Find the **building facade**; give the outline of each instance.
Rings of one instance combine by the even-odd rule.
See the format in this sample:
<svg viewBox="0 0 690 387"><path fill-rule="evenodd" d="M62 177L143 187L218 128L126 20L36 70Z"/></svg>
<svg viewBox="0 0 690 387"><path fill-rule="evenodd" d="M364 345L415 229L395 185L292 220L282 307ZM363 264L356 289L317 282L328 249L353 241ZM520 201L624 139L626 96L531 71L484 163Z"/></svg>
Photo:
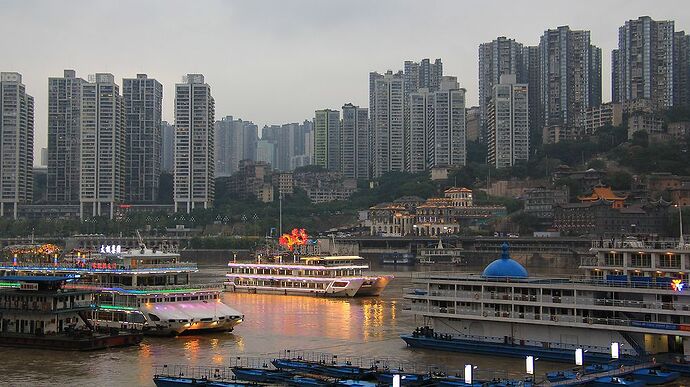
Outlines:
<svg viewBox="0 0 690 387"><path fill-rule="evenodd" d="M216 176L229 176L238 171L240 160L256 160L256 154L258 138L258 128L253 122L240 119L235 119L231 116L226 116L215 122L215 172Z"/></svg>
<svg viewBox="0 0 690 387"><path fill-rule="evenodd" d="M512 39L504 37L499 37L494 40L486 43L480 44L479 49L479 100L481 135L484 143L487 139L488 119L488 107L493 94L493 87L500 82L500 75L515 74L518 83L527 83L527 72L523 55L523 45Z"/></svg>
<svg viewBox="0 0 690 387"><path fill-rule="evenodd" d="M214 158L215 152L214 139L215 103L211 93L211 88L204 80L204 76L200 74L189 74L183 78L183 82L175 85L175 126L176 130L175 153L174 194L175 212L184 211L188 213L197 208L205 209L212 206L215 194L215 187Z"/></svg>
<svg viewBox="0 0 690 387"><path fill-rule="evenodd" d="M370 139L368 108L363 108L347 103L342 108L341 142L340 140L341 171L345 178L354 179L369 179L369 137Z"/></svg>
<svg viewBox="0 0 690 387"><path fill-rule="evenodd" d="M34 98L27 94L25 86L22 82L21 74L13 72L0 72L0 79L0 215L17 219L19 206L23 204L31 204L33 197L33 153L34 131Z"/></svg>
<svg viewBox="0 0 690 387"><path fill-rule="evenodd" d="M559 125L570 131L578 131L581 116L587 108L601 105L601 49L591 44L589 31L577 30L572 30L567 26L562 26L555 29L545 31L540 40L540 104L543 110L543 122L544 126Z"/></svg>
<svg viewBox="0 0 690 387"><path fill-rule="evenodd" d="M163 87L156 79L148 78L146 74L137 74L136 78L123 78L123 95L125 118L126 144L125 153L125 200L129 203L152 203L157 201L160 182L161 166L161 147L162 137L161 132Z"/></svg>
<svg viewBox="0 0 690 387"><path fill-rule="evenodd" d="M175 127L167 122L162 120L161 125L161 148L160 152L161 156L161 171L167 173L172 174L174 170L175 134Z"/></svg>
<svg viewBox="0 0 690 387"><path fill-rule="evenodd" d="M620 126L623 122L623 106L619 103L607 103L586 109L583 116L582 128L585 135L592 135L600 128L608 126Z"/></svg>
<svg viewBox="0 0 690 387"><path fill-rule="evenodd" d="M81 219L104 216L112 219L115 213L115 207L124 200L125 191L125 137L123 100L113 75L108 73L98 73L89 77L89 82L82 84L81 95L81 144L80 213Z"/></svg>
<svg viewBox="0 0 690 387"><path fill-rule="evenodd" d="M74 70L64 70L63 77L51 77L48 81L48 150L47 201L51 203L69 203L74 204L79 202L80 158L81 88L85 80L77 78Z"/></svg>
<svg viewBox="0 0 690 387"><path fill-rule="evenodd" d="M331 171L339 171L341 167L341 156L340 152L341 148L340 141L341 141L340 128L340 112L336 110L325 109L315 111L314 126L314 164L322 167Z"/></svg>
<svg viewBox="0 0 690 387"><path fill-rule="evenodd" d="M495 85L492 99L489 108L489 127L488 162L499 168L512 166L521 161L528 161L530 152L529 119L529 109L528 86L524 84L517 84L515 75L503 75L499 84Z"/></svg>
<svg viewBox="0 0 690 387"><path fill-rule="evenodd" d="M612 72L614 83L613 101L626 104L630 101L641 100L649 100L655 109L664 109L674 106L674 100L677 94L676 86L674 82L678 66L674 53L674 46L675 34L673 21L655 21L646 15L635 20L626 21L624 25L619 28L619 39L618 48L612 52Z"/></svg>

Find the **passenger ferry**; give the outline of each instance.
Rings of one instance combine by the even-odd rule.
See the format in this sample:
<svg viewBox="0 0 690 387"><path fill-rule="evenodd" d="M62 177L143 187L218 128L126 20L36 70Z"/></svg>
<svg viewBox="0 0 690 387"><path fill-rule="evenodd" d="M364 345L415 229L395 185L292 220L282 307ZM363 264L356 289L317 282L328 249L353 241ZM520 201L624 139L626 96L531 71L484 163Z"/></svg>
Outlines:
<svg viewBox="0 0 690 387"><path fill-rule="evenodd" d="M582 277L530 277L524 267L509 257L507 244L503 245L503 255L487 266L481 274L421 272L413 281L415 288L406 290L404 297L407 301L406 312L417 316L425 326L401 337L409 346L466 352L474 352L512 356L532 355L551 360L573 362L578 347L585 352L585 360L604 360L609 358L614 343L622 356L636 356L648 354L671 353L690 356L690 291L687 287L687 274L690 270L690 246L675 241L653 242L623 240L619 241L594 241L591 251L592 255L581 262Z"/></svg>
<svg viewBox="0 0 690 387"><path fill-rule="evenodd" d="M369 267L360 256L309 256L299 257L295 256L292 263L282 263L282 256L278 256L278 262L261 263L259 259L258 263L245 263L229 262L228 267L227 280L225 284L226 290L236 292L325 296L333 297L378 296L394 276L369 276L364 273Z"/></svg>
<svg viewBox="0 0 690 387"><path fill-rule="evenodd" d="M190 284L190 274L198 271L196 263L180 261L180 255L171 249L148 249L142 242L140 248L121 252L120 246L102 246L99 252L64 256L60 260L56 254L53 258L37 255L19 259L16 254L10 262L0 262L0 275L46 275L69 276L80 280L64 286L74 290L85 290L97 292L97 311L92 321L94 325L141 330L148 334L169 335L203 331L232 331L235 326L243 321L243 315L221 301L223 285Z"/></svg>

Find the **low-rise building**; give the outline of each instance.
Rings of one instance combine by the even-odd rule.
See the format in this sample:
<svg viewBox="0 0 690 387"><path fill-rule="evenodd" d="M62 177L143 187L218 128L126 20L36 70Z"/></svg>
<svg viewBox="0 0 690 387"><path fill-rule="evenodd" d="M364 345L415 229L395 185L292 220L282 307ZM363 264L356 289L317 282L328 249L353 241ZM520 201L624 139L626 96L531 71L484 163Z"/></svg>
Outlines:
<svg viewBox="0 0 690 387"><path fill-rule="evenodd" d="M525 190L523 198L524 200L524 212L541 219L553 220L553 209L555 205L568 203L569 199L569 190L567 186L554 189L550 189L542 187L534 188Z"/></svg>
<svg viewBox="0 0 690 387"><path fill-rule="evenodd" d="M273 185L277 187L279 195L292 195L294 192L294 183L293 174L290 172L284 172L282 173L277 173L273 175Z"/></svg>
<svg viewBox="0 0 690 387"><path fill-rule="evenodd" d="M690 133L690 121L684 121L680 122L674 122L668 124L667 132L669 136L675 139L681 140L686 138Z"/></svg>
<svg viewBox="0 0 690 387"><path fill-rule="evenodd" d="M601 184L606 175L605 171L599 171L593 168L583 171L576 171L565 165L558 167L553 174L553 181L556 182L565 180L569 180L578 183L578 192L588 192L594 187Z"/></svg>
<svg viewBox="0 0 690 387"><path fill-rule="evenodd" d="M340 200L347 200L357 189L357 182L353 179L345 179L341 172L323 171L301 171L294 173L294 186L304 190L312 203L321 203Z"/></svg>
<svg viewBox="0 0 690 387"><path fill-rule="evenodd" d="M598 185L593 188L591 194L581 196L577 196L581 203L602 202L609 203L612 208L623 208L625 204L625 200L627 199L627 195L622 196L617 194L613 192L611 188L602 185Z"/></svg>
<svg viewBox="0 0 690 387"><path fill-rule="evenodd" d="M654 113L637 112L630 115L628 119L628 139L633 139L634 133L641 131L646 132L650 138L663 136L665 135L664 126L664 120L662 116Z"/></svg>
<svg viewBox="0 0 690 387"><path fill-rule="evenodd" d="M264 201L268 198L268 190L267 186L270 186L271 194L271 202L273 198L271 180L272 170L270 164L263 161L241 160L239 166L239 170L228 179L228 188L229 192L241 197L255 197L259 200Z"/></svg>
<svg viewBox="0 0 690 387"><path fill-rule="evenodd" d="M606 103L599 106L589 108L585 110L582 124L583 134L588 135L592 135L600 128L607 126L620 126L623 122L623 106L619 103Z"/></svg>
<svg viewBox="0 0 690 387"><path fill-rule="evenodd" d="M589 202L561 204L554 207L554 227L563 234L580 235L629 235L633 234L648 235L659 235L665 232L668 204L662 202L618 208L612 207L610 202L603 200Z"/></svg>

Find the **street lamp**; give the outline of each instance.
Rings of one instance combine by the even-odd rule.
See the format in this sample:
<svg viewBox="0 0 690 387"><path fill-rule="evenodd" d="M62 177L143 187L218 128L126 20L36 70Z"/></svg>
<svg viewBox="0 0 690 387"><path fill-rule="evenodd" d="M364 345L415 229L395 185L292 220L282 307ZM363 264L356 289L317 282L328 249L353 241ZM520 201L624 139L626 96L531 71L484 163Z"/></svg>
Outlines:
<svg viewBox="0 0 690 387"><path fill-rule="evenodd" d="M620 355L620 344L616 342L612 342L611 345L611 358L615 360L619 359Z"/></svg>
<svg viewBox="0 0 690 387"><path fill-rule="evenodd" d="M464 376L464 380L466 384L472 385L473 383L473 370L477 369L477 366L474 366L470 364L466 364L468 365L465 365Z"/></svg>
<svg viewBox="0 0 690 387"><path fill-rule="evenodd" d="M527 374L532 376L532 380L536 383L535 370L535 364L538 359L539 361L539 357L535 358L534 356L526 356L526 372Z"/></svg>

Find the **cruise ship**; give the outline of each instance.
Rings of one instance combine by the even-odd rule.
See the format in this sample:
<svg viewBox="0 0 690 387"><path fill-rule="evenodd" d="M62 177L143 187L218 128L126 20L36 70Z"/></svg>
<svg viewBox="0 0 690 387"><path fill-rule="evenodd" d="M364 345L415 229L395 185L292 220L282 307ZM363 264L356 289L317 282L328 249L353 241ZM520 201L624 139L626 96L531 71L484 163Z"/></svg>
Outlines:
<svg viewBox="0 0 690 387"><path fill-rule="evenodd" d="M364 274L369 267L360 256L309 256L295 257L291 263L282 263L282 257L278 255L278 262L266 262L247 263L229 262L228 267L227 279L225 286L228 291L238 292L339 297L379 296L393 277L388 275L376 276L371 276Z"/></svg>
<svg viewBox="0 0 690 387"><path fill-rule="evenodd" d="M585 361L610 359L613 346L617 347L621 356L637 356L669 353L684 357L690 355L690 291L687 287L687 274L690 270L690 246L677 241L651 242L627 239L593 242L591 255L581 262L581 277L531 277L522 265L510 258L507 244L503 244L501 257L489 264L481 274L421 272L413 281L414 288L405 290L406 312L414 315L423 326L401 337L409 346L454 351L513 356L531 355L555 361L574 362L576 349L583 349Z"/></svg>
<svg viewBox="0 0 690 387"><path fill-rule="evenodd" d="M88 253L65 254L59 259L57 253L53 257L37 254L23 254L21 258L15 253L10 262L0 262L0 275L28 275L68 276L80 279L65 286L71 289L97 292L96 304L97 310L92 321L93 325L142 330L147 334L160 335L178 335L184 333L207 331L232 331L235 326L243 321L244 316L238 311L223 303L221 299L223 284L211 285L191 284L190 274L198 271L196 263L180 261L180 254L171 249L148 249L142 242L140 248L124 251L118 246L102 246L100 252Z"/></svg>

